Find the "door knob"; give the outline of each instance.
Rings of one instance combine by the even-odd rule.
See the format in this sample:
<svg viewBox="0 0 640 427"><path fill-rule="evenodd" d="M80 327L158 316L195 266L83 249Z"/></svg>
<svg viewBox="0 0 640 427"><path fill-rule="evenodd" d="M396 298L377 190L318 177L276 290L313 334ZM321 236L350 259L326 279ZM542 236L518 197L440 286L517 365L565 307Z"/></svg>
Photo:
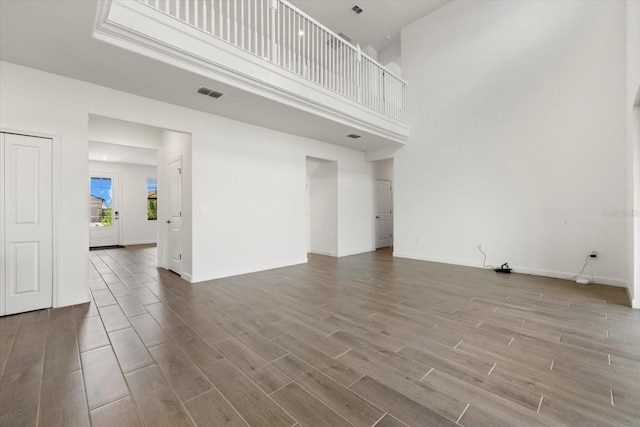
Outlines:
<svg viewBox="0 0 640 427"><path fill-rule="evenodd" d="M379 219L381 217L377 216L376 215L376 219Z"/></svg>
<svg viewBox="0 0 640 427"><path fill-rule="evenodd" d="M169 224L172 222L169 220L167 220L166 223Z"/></svg>

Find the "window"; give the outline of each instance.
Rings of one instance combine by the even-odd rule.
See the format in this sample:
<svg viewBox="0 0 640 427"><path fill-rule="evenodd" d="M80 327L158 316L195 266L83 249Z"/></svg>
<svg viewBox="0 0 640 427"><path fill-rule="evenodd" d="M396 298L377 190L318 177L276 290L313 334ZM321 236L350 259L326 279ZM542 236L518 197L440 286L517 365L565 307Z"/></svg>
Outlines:
<svg viewBox="0 0 640 427"><path fill-rule="evenodd" d="M147 178L147 204L148 220L157 220L157 178Z"/></svg>
<svg viewBox="0 0 640 427"><path fill-rule="evenodd" d="M110 178L96 177L90 177L90 205L91 207L90 222L91 227L108 227L112 225L112 182Z"/></svg>

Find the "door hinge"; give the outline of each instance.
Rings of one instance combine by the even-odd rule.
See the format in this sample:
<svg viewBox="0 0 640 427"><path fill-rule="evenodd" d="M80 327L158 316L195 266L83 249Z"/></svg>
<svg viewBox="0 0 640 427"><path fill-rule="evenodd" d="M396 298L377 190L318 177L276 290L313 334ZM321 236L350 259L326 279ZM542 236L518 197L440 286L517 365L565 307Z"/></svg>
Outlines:
<svg viewBox="0 0 640 427"><path fill-rule="evenodd" d="M182 173L182 168L178 168L178 171L181 176Z"/></svg>
<svg viewBox="0 0 640 427"><path fill-rule="evenodd" d="M180 261L182 259L182 255L180 253L179 257Z"/></svg>

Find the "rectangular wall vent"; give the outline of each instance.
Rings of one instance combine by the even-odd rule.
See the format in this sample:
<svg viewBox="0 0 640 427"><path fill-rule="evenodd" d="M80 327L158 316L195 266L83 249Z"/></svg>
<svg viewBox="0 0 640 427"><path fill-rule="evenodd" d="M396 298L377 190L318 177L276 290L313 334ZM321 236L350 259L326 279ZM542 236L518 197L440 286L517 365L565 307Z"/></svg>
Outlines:
<svg viewBox="0 0 640 427"><path fill-rule="evenodd" d="M217 99L224 95L222 93L206 87L201 87L197 89L197 93L212 97Z"/></svg>

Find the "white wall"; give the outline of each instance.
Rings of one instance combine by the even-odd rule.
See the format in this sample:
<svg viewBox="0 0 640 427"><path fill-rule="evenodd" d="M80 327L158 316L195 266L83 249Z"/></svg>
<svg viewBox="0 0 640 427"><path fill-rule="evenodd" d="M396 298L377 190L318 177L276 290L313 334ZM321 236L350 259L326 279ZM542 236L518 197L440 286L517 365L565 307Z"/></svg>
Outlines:
<svg viewBox="0 0 640 427"><path fill-rule="evenodd" d="M89 161L89 171L111 172L119 174L120 180L120 216L119 224L120 232L120 245L129 245L156 243L158 220L148 220L147 203L147 178L157 178L157 171L155 167L139 165L109 162Z"/></svg>
<svg viewBox="0 0 640 427"><path fill-rule="evenodd" d="M364 160L364 153L300 137L216 117L209 116L201 132L192 131L193 157L193 249L194 281L198 281L306 262L308 225L306 211L306 156L336 161L338 165L338 256L374 250L373 222L372 165Z"/></svg>
<svg viewBox="0 0 640 427"><path fill-rule="evenodd" d="M307 159L307 168L309 191L309 224L310 230L309 237L309 252L333 256L338 256L338 220L337 199L338 195L337 174L337 163L333 161L326 161Z"/></svg>
<svg viewBox="0 0 640 427"><path fill-rule="evenodd" d="M377 61L378 59L378 51L374 48L371 46L366 46L361 49L363 53L367 55L371 58Z"/></svg>
<svg viewBox="0 0 640 427"><path fill-rule="evenodd" d="M60 140L60 236L74 236L59 242L58 301L61 306L88 301L87 276L89 219L86 215L89 189L88 132L89 115L107 117L156 127L181 131L191 135L192 158L191 173L192 185L191 200L185 202L191 210L185 241L184 265L191 266L191 278L195 281L306 262L306 156L338 161L338 255L368 251L374 248L373 224L372 167L360 152L171 105L0 61L0 124L2 128L53 135Z"/></svg>
<svg viewBox="0 0 640 427"><path fill-rule="evenodd" d="M165 223L170 216L170 210L169 203L162 203L162 197L166 199L169 182L169 175L168 164L181 157L182 169L182 229L180 254L182 254L182 277L189 281L193 280L193 255L191 241L193 229L192 191L188 191L193 188L192 175L192 147L190 134L164 130L161 134L161 141L158 153L158 186L159 208L158 259L158 265L164 268L168 268L169 262L169 250L166 245L169 241L169 224Z"/></svg>
<svg viewBox="0 0 640 427"><path fill-rule="evenodd" d="M347 150L339 156L332 153L328 144L322 144L322 150L310 150L311 156L338 161L338 256L345 256L375 250L373 180L373 168L370 162L365 162L363 153Z"/></svg>
<svg viewBox="0 0 640 427"><path fill-rule="evenodd" d="M628 238L629 242L628 249L629 293L633 308L640 308L640 106L633 108L630 119L631 137L631 152L630 161L632 168L629 187L631 187L630 202L628 212Z"/></svg>
<svg viewBox="0 0 640 427"><path fill-rule="evenodd" d="M492 265L508 261L515 270L569 278L579 271L587 254L594 249L600 254L593 267L597 282L624 286L626 279L626 219L607 214L625 207L625 4L621 2L507 2L479 1L450 3L402 30L403 75L409 82L410 142L395 154L395 255L480 267L482 258L476 247L480 242Z"/></svg>
<svg viewBox="0 0 640 427"><path fill-rule="evenodd" d="M626 31L627 43L627 98L626 102L627 112L627 184L627 241L628 283L629 294L634 308L640 308L640 173L640 97L640 56L640 3L636 1L626 1L627 11Z"/></svg>
<svg viewBox="0 0 640 427"><path fill-rule="evenodd" d="M374 166L374 178L381 180L393 181L393 159L389 158L391 159L386 159L373 162Z"/></svg>
<svg viewBox="0 0 640 427"><path fill-rule="evenodd" d="M400 77L402 77L402 61L401 44L400 42L389 46L379 51L378 56L378 61L390 71Z"/></svg>

